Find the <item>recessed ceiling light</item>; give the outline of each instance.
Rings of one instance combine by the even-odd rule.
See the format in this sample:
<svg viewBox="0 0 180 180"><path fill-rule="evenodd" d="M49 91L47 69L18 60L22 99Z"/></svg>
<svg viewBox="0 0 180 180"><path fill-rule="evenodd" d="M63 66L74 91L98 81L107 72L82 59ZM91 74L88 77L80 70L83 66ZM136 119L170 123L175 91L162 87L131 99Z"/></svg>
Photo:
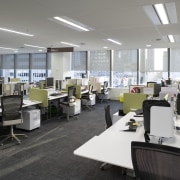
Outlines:
<svg viewBox="0 0 180 180"><path fill-rule="evenodd" d="M63 44L71 46L80 47L79 45L74 44L66 42L60 42Z"/></svg>
<svg viewBox="0 0 180 180"><path fill-rule="evenodd" d="M149 44L147 44L146 47L151 47L151 45Z"/></svg>
<svg viewBox="0 0 180 180"><path fill-rule="evenodd" d="M102 48L107 49L109 47L104 47Z"/></svg>
<svg viewBox="0 0 180 180"><path fill-rule="evenodd" d="M107 40L119 45L123 45L121 43L115 40L111 39L107 39Z"/></svg>
<svg viewBox="0 0 180 180"><path fill-rule="evenodd" d="M42 49L46 49L46 47L35 46L35 45L24 44L24 46L33 47Z"/></svg>
<svg viewBox="0 0 180 180"><path fill-rule="evenodd" d="M2 28L0 28L0 30L12 33L14 33L27 36L33 36L35 35L24 33L25 32L20 32L8 29Z"/></svg>
<svg viewBox="0 0 180 180"><path fill-rule="evenodd" d="M0 49L10 50L17 51L19 49L10 48L4 47L0 47Z"/></svg>
<svg viewBox="0 0 180 180"><path fill-rule="evenodd" d="M90 31L88 27L87 26L82 24L82 23L76 21L66 17L53 17L54 19L64 23L73 27L77 29L75 30L79 29L78 30L86 31Z"/></svg>

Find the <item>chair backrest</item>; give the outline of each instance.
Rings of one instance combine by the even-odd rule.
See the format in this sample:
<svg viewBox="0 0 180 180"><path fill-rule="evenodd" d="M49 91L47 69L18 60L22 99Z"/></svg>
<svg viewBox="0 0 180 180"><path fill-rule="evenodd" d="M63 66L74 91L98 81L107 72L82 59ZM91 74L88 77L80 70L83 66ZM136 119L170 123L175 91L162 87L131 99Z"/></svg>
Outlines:
<svg viewBox="0 0 180 180"><path fill-rule="evenodd" d="M11 95L7 96L2 96L1 99L2 116L2 122L5 127L5 125L14 124L8 122L14 120L15 122L14 121L15 125L16 123L18 124L19 123L21 122L18 122L17 121L20 120L22 121L21 111L22 109L23 97L20 95Z"/></svg>
<svg viewBox="0 0 180 180"><path fill-rule="evenodd" d="M135 142L135 141L131 143L131 147L132 159L133 166L135 173L137 179L146 180L178 180L180 176L180 149L175 147L168 146L159 144L154 144L142 142Z"/></svg>
<svg viewBox="0 0 180 180"><path fill-rule="evenodd" d="M69 86L68 89L68 103L71 103L75 101L76 91L76 87L74 86Z"/></svg>
<svg viewBox="0 0 180 180"><path fill-rule="evenodd" d="M110 111L110 105L106 105L104 109L105 109L105 116L106 124L106 128L108 128L112 125L112 121Z"/></svg>

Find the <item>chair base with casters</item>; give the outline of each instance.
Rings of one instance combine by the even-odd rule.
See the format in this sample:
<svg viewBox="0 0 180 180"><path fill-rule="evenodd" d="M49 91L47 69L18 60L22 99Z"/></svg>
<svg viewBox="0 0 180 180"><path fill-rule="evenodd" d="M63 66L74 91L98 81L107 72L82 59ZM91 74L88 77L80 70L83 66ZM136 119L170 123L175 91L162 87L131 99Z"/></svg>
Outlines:
<svg viewBox="0 0 180 180"><path fill-rule="evenodd" d="M63 108L63 113L66 113L58 118L61 118L59 119L66 117L67 121L69 121L71 117L72 118L78 119L78 116L76 115L80 114L81 111L80 106L81 101L80 100L76 100L78 101L71 103L65 102L61 102L60 104Z"/></svg>
<svg viewBox="0 0 180 180"><path fill-rule="evenodd" d="M13 124L12 126L11 124L10 129L10 134L3 136L0 137L6 137L4 139L0 141L0 145L2 146L5 144L3 143L10 139L15 140L16 140L18 144L21 144L21 140L16 136L20 136L29 137L25 134L14 134Z"/></svg>

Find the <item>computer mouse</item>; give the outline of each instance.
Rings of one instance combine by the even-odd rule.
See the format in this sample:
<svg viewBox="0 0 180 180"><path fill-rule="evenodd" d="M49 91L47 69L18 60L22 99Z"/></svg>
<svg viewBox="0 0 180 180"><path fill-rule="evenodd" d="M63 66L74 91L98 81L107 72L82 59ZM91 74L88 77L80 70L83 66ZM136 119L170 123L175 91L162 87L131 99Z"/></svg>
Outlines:
<svg viewBox="0 0 180 180"><path fill-rule="evenodd" d="M130 119L130 121L134 123L135 121L135 119Z"/></svg>

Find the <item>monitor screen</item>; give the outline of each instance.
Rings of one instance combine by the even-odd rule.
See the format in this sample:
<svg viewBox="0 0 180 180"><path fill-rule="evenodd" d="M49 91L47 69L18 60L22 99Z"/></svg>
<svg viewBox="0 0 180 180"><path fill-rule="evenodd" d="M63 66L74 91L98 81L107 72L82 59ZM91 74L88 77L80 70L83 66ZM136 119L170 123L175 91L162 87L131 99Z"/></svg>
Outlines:
<svg viewBox="0 0 180 180"><path fill-rule="evenodd" d="M46 88L50 88L54 86L54 78L52 77L46 77Z"/></svg>
<svg viewBox="0 0 180 180"><path fill-rule="evenodd" d="M56 80L55 89L61 91L62 89L62 81L60 80Z"/></svg>
<svg viewBox="0 0 180 180"><path fill-rule="evenodd" d="M71 77L65 77L65 80L71 79Z"/></svg>

